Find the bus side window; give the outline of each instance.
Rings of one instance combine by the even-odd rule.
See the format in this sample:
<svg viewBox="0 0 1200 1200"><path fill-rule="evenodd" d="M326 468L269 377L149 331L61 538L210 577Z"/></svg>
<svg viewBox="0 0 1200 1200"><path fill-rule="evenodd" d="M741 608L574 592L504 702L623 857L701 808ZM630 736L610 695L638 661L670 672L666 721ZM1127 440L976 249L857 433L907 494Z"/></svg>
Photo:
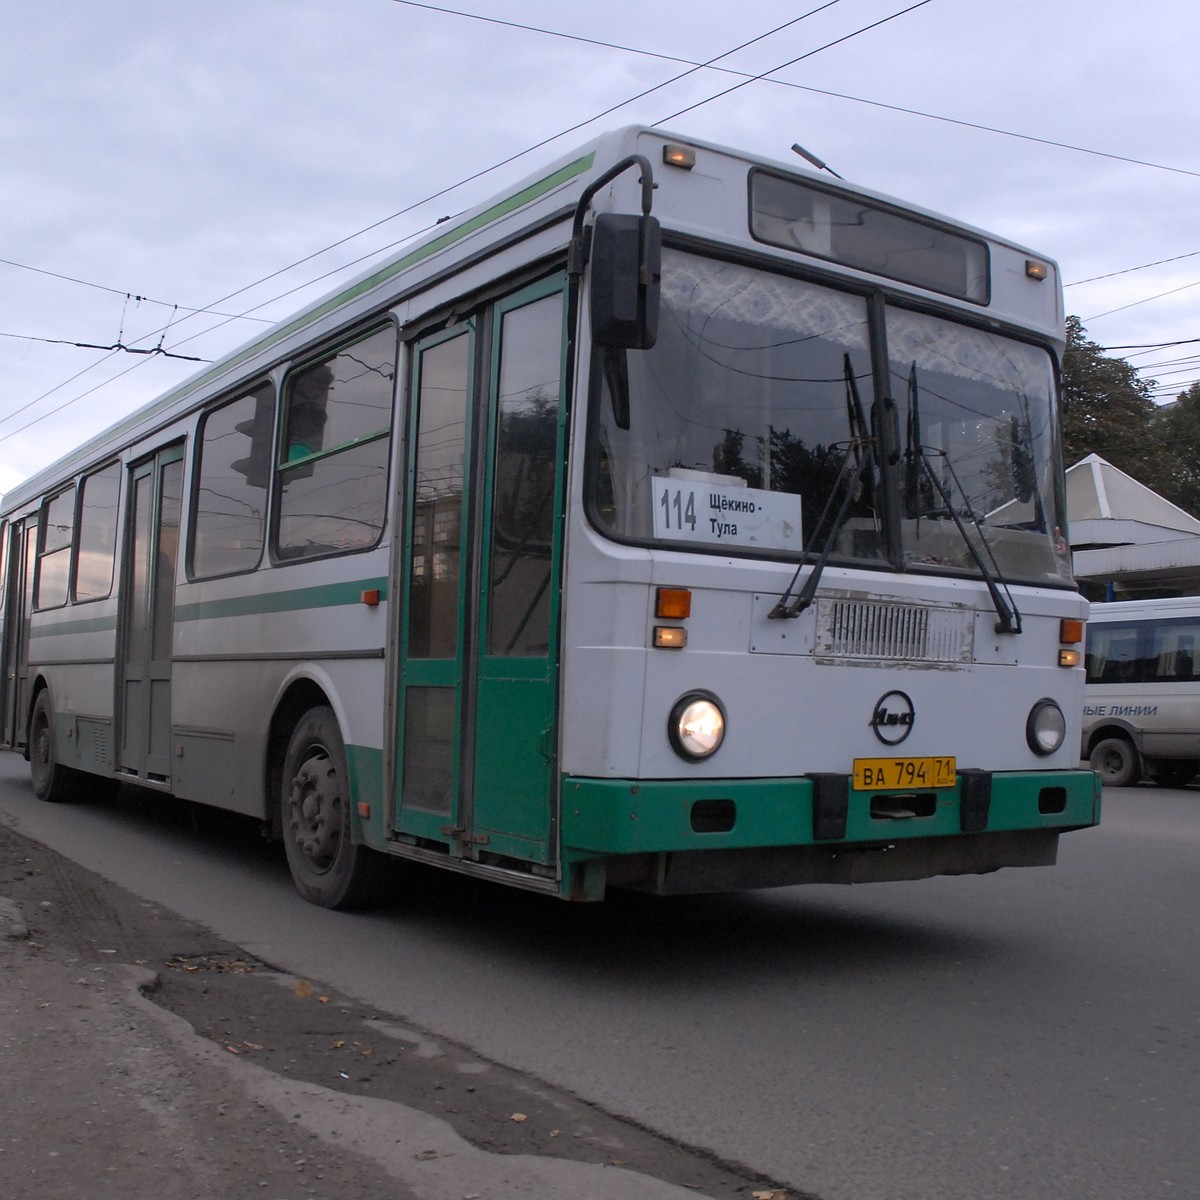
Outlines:
<svg viewBox="0 0 1200 1200"><path fill-rule="evenodd" d="M1139 663L1137 649L1137 630L1119 626L1098 626L1091 629L1087 665L1088 682L1107 684L1134 682L1137 677Z"/></svg>
<svg viewBox="0 0 1200 1200"><path fill-rule="evenodd" d="M121 472L120 463L114 462L84 478L81 488L78 553L74 571L73 598L78 602L101 599L110 596L113 582Z"/></svg>
<svg viewBox="0 0 1200 1200"><path fill-rule="evenodd" d="M1195 650L1196 644L1196 633L1200 631L1190 627L1182 630L1176 630L1176 636L1172 667L1172 678L1177 681L1194 681L1196 677Z"/></svg>
<svg viewBox="0 0 1200 1200"><path fill-rule="evenodd" d="M191 565L194 578L203 578L253 570L260 562L265 524L274 426L274 395L272 385L266 384L206 414L201 425Z"/></svg>
<svg viewBox="0 0 1200 1200"><path fill-rule="evenodd" d="M44 609L62 606L67 602L71 553L75 524L75 486L71 487L44 502L42 510L39 536L35 608Z"/></svg>
<svg viewBox="0 0 1200 1200"><path fill-rule="evenodd" d="M291 375L285 387L283 441L276 465L278 506L274 548L281 559L291 560L369 548L377 544L383 532L397 344L396 330L390 325Z"/></svg>

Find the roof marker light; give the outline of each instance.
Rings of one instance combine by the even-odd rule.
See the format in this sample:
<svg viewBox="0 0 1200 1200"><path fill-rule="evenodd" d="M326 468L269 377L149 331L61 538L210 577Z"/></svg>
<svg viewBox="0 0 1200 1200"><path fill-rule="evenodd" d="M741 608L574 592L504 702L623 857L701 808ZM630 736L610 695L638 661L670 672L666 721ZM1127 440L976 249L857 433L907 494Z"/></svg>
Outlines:
<svg viewBox="0 0 1200 1200"><path fill-rule="evenodd" d="M694 148L678 144L664 144L663 149L663 160L664 164L690 170L696 165L696 152Z"/></svg>

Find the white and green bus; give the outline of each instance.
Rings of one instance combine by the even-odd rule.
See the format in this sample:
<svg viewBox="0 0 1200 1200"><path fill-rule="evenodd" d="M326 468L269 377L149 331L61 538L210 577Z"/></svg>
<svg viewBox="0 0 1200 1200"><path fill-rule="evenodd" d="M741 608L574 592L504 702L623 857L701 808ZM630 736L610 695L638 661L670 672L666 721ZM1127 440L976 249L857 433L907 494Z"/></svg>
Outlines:
<svg viewBox="0 0 1200 1200"><path fill-rule="evenodd" d="M1194 779L1200 767L1200 596L1110 602L1092 605L1086 640L1084 710L1082 752L1107 786L1130 786L1147 776L1163 787L1184 787Z"/></svg>
<svg viewBox="0 0 1200 1200"><path fill-rule="evenodd" d="M210 367L8 494L4 507L3 741L30 759L35 793L54 802L127 783L253 816L282 841L299 892L329 908L363 903L385 863L410 859L574 900L600 900L611 887L669 894L791 884L897 880L1054 863L1060 833L1098 823L1098 783L1079 763L1084 603L1073 584L1066 542L1058 399L1064 320L1056 265L1014 244L815 173L641 127L607 134L428 236Z"/></svg>

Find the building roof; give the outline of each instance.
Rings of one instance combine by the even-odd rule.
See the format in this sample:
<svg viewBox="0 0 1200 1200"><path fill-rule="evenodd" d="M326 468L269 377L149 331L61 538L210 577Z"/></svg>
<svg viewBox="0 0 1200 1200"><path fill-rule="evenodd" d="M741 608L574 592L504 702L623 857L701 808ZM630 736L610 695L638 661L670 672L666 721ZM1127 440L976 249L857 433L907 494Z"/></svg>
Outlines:
<svg viewBox="0 0 1200 1200"><path fill-rule="evenodd" d="M1066 471L1066 500L1071 544L1074 548L1136 544L1140 545L1200 535L1200 521L1096 454L1090 454Z"/></svg>
<svg viewBox="0 0 1200 1200"><path fill-rule="evenodd" d="M1075 576L1080 581L1106 585L1110 597L1122 594L1193 594L1200 590L1200 521L1097 455L1092 453L1066 471L1066 502Z"/></svg>

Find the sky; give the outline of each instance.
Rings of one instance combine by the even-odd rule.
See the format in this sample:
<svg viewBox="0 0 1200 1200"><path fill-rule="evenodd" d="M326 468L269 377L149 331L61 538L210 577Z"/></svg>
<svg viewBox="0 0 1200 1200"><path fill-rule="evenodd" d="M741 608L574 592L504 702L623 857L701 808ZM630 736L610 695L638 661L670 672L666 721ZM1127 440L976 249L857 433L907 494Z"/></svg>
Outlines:
<svg viewBox="0 0 1200 1200"><path fill-rule="evenodd" d="M605 129L638 122L792 163L799 141L846 179L1009 237L1061 263L1067 312L1082 318L1090 340L1131 362L1166 403L1200 377L1200 113L1194 74L1200 10L1194 0L801 0L604 0L450 0L445 4L357 0L0 0L0 493L201 368L251 338L447 215L468 209Z"/></svg>

